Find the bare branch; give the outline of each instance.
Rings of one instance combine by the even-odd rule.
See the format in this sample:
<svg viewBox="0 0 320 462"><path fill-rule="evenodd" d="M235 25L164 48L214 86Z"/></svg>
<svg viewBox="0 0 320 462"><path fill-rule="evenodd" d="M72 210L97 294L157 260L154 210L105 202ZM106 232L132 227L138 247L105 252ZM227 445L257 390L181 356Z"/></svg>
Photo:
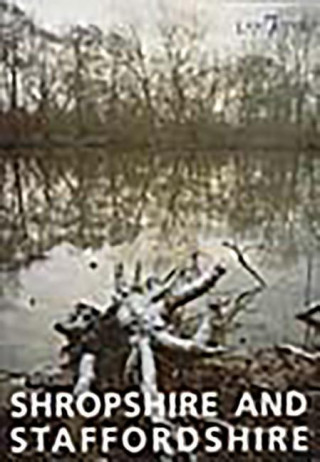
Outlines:
<svg viewBox="0 0 320 462"><path fill-rule="evenodd" d="M183 351L187 353L193 354L206 355L213 355L222 354L230 351L230 348L225 347L221 346L212 347L200 344L190 339L183 339L178 337L171 334L167 330L162 330L153 332L153 337L156 343L165 347L170 348L177 351Z"/></svg>
<svg viewBox="0 0 320 462"><path fill-rule="evenodd" d="M253 268L252 267L245 258L242 252L237 245L229 242L223 242L222 245L228 248L229 248L235 252L239 262L245 270L251 274L258 282L262 287L266 287L268 285L267 284L260 274Z"/></svg>
<svg viewBox="0 0 320 462"><path fill-rule="evenodd" d="M219 265L217 265L211 270L203 274L196 279L192 282L184 285L182 288L177 289L176 293L172 293L165 301L166 307L170 314L176 309L197 298L204 294L213 287L226 272L225 268Z"/></svg>

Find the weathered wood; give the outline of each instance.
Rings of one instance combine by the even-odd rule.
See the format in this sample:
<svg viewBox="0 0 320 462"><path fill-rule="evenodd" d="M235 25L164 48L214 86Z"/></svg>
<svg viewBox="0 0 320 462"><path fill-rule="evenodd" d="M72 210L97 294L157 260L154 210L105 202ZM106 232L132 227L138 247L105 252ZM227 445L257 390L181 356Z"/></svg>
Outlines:
<svg viewBox="0 0 320 462"><path fill-rule="evenodd" d="M81 358L79 368L78 378L73 391L74 395L78 396L85 392L89 391L96 377L95 373L96 355L89 353L84 353Z"/></svg>
<svg viewBox="0 0 320 462"><path fill-rule="evenodd" d="M190 283L186 284L172 293L165 301L166 307L169 313L171 313L178 308L192 301L206 293L209 290L215 286L215 285L226 272L226 270L223 266L217 265L210 270L202 274L196 279Z"/></svg>
<svg viewBox="0 0 320 462"><path fill-rule="evenodd" d="M196 266L197 262L193 258L193 267L190 275L196 277L189 282L179 283L179 271L175 269L171 270L162 281L158 283L156 289L147 283L143 284L141 280L141 265L137 263L132 284L128 284L125 277L123 264L116 265L114 275L114 291L111 297L111 302L105 307L96 308L84 303L76 304L76 316L72 316L64 322L55 324L56 330L66 336L73 344L78 342L82 345L85 352L80 356L76 383L73 391L77 395L89 390L96 378L95 369L99 347L99 325L109 319L116 318L118 323L128 336L128 340L131 350L124 368L124 375L140 383L141 390L156 395L157 391L156 371L153 348L154 343L165 347L186 352L190 354L207 355L221 354L226 351L225 347L210 347L204 344L200 344L191 339L182 339L168 331L169 314L179 307L201 296L213 287L226 271L222 266L216 266L202 275Z"/></svg>
<svg viewBox="0 0 320 462"><path fill-rule="evenodd" d="M183 339L171 334L165 330L153 332L153 338L156 343L167 348L192 354L203 355L216 355L224 353L231 350L229 348L219 345L215 347L212 347L197 343L197 342L191 339Z"/></svg>

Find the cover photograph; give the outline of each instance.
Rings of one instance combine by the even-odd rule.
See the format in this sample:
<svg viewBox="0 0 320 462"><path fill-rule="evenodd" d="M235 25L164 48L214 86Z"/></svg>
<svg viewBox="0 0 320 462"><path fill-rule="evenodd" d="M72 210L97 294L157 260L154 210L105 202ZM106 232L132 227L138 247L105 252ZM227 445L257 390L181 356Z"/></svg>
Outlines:
<svg viewBox="0 0 320 462"><path fill-rule="evenodd" d="M197 462L216 461L320 462L320 175L320 4L315 0L90 0L0 0L0 461L71 462Z"/></svg>

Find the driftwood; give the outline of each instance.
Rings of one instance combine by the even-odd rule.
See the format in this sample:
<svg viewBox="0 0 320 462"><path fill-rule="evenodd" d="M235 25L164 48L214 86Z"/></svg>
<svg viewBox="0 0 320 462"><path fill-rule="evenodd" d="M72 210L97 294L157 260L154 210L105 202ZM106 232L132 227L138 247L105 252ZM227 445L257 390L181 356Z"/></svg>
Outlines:
<svg viewBox="0 0 320 462"><path fill-rule="evenodd" d="M141 264L137 262L132 283L125 278L123 265L119 264L115 267L114 280L114 287L110 302L105 307L94 307L84 303L78 303L73 313L64 321L56 323L55 330L67 337L68 345L62 350L68 355L73 358L75 383L73 393L78 394L90 389L96 378L96 364L99 353L104 324L108 322L116 322L125 335L129 351L123 372L124 378L139 385L143 393L148 390L152 395L157 392L156 369L154 355L154 348L163 348L178 352L183 352L193 355L212 355L224 353L228 348L221 345L213 346L204 341L199 342L192 338L188 339L181 338L175 334L171 319L172 314L179 308L207 293L219 280L226 272L225 268L218 265L202 273L198 267L196 253L192 257L192 266L188 268L170 270L163 278L149 277L143 282Z"/></svg>
<svg viewBox="0 0 320 462"><path fill-rule="evenodd" d="M76 396L97 385L103 387L110 385L110 370L112 378L112 385L119 384L120 379L125 384L137 384L143 393L148 392L152 396L157 394L157 370L155 356L156 352L163 351L165 355L185 355L190 359L203 356L218 356L235 350L223 342L224 334L233 324L235 319L261 291L266 287L266 283L256 270L252 268L240 249L235 244L223 243L235 252L241 265L259 284L250 289L244 290L236 296L223 299L213 298L211 291L226 273L226 268L219 263L208 269L202 271L198 252L192 253L188 266L171 268L163 277L153 275L143 278L142 265L138 261L132 278L127 279L123 263L117 264L114 271L114 286L108 303L103 306L96 306L83 302L78 303L67 318L55 324L55 329L67 339L67 343L62 349L63 358L62 369L69 372L69 377ZM180 327L175 314L183 315L185 306L195 301L194 313L198 321L196 331L187 338L179 334ZM38 373L37 380L30 380L36 387L41 381ZM106 382L100 373L109 377ZM50 383L54 386L56 382L50 379Z"/></svg>
<svg viewBox="0 0 320 462"><path fill-rule="evenodd" d="M224 244L236 252L241 265L260 284L251 289L242 291L237 297L214 301L209 297L206 303L199 303L195 309L195 313L199 321L197 331L189 338L181 338L174 324L173 317L179 309L209 293L226 273L226 268L218 264L205 271L201 269L197 252L192 253L189 267L173 268L163 277L150 276L142 279L142 265L138 261L131 282L126 278L123 263L116 265L114 273L114 287L109 302L104 306L94 306L81 302L76 305L73 312L64 320L55 324L55 329L67 338L67 345L61 350L68 360L61 365L65 369L71 369L74 393L78 395L90 389L99 379L98 370L102 359L103 368L122 367L122 376L125 383L133 383L139 385L142 391L155 395L157 391L155 356L155 348L176 354L186 354L190 357L220 355L231 350L217 340L221 332L229 329L236 317L266 285L265 281L249 264L237 246L230 244ZM121 356L114 360L110 359L113 349L122 351Z"/></svg>
<svg viewBox="0 0 320 462"><path fill-rule="evenodd" d="M100 309L101 316L105 318L116 318L120 326L127 333L130 350L124 370L124 375L140 385L142 390L149 390L151 394L157 393L156 370L154 356L154 347L195 355L216 355L224 353L229 350L225 345L217 344L214 339L216 331L228 328L234 319L247 305L266 285L263 279L245 260L241 252L236 246L232 246L243 266L259 283L258 287L244 291L234 299L230 299L225 303L228 307L227 313L221 314L222 303L212 304L208 303L203 311L199 328L193 337L188 339L179 337L174 331L171 318L175 311L209 292L227 271L223 266L217 265L206 271L201 271L196 251L191 257L191 265L186 268L173 268L163 279L152 276L142 282L142 269L139 261L136 266L132 283L125 278L123 263L116 266L114 276L114 291L111 297L111 302L104 308ZM86 349L79 363L78 378L75 388L77 392L89 389L94 379L94 355L85 356ZM89 317L96 316L97 310L91 308L89 313L85 314L86 319L90 320L91 331L96 321ZM55 328L65 335L69 329L58 324ZM89 309L80 305L77 309L83 312Z"/></svg>

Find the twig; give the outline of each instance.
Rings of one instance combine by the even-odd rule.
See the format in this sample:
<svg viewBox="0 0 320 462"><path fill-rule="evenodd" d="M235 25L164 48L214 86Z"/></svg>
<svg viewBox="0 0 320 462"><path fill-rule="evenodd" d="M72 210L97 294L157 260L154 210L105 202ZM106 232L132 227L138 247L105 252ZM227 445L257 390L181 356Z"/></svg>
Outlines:
<svg viewBox="0 0 320 462"><path fill-rule="evenodd" d="M234 301L232 309L229 310L226 315L223 322L224 326L226 326L230 324L237 315L237 314L243 310L245 310L246 306L250 303L255 296L262 291L263 288L260 286L254 288L250 290L247 290L238 295Z"/></svg>
<svg viewBox="0 0 320 462"><path fill-rule="evenodd" d="M133 280L132 289L135 290L141 291L143 290L142 286L141 277L142 269L142 265L140 261L137 261L135 268Z"/></svg>
<svg viewBox="0 0 320 462"><path fill-rule="evenodd" d="M229 242L224 242L221 244L225 247L229 248L235 252L237 256L239 262L243 267L243 268L251 274L259 283L262 287L267 287L267 283L266 282L258 272L248 263L243 254L237 245Z"/></svg>

